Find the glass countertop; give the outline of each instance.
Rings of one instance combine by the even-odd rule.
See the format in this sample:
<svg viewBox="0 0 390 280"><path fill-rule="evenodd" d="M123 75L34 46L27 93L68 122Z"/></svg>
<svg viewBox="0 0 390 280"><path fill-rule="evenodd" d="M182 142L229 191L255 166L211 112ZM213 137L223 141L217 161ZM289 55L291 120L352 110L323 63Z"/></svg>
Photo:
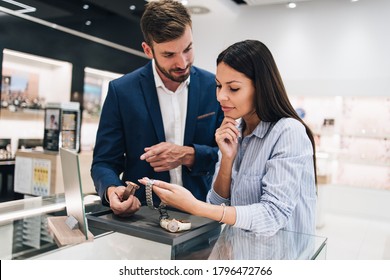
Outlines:
<svg viewBox="0 0 390 280"><path fill-rule="evenodd" d="M47 229L47 217L66 215L64 194L51 197L32 197L10 202L0 203L0 240L2 245L0 249L0 259L19 259L36 258L52 252L51 256L55 259L56 254L62 254L68 251L72 254L67 255L70 259L77 258L83 259L83 255L86 251L107 252L115 251L114 258L118 256L119 251L115 249L120 245L121 259L133 258L134 254L130 251L135 250L139 247L140 252L144 252L143 258L148 259L145 244L150 247L150 259L156 258L153 252L162 245L157 242L153 242L118 232L91 227L89 229L95 237L95 240L86 244L78 244L61 247L57 246ZM176 248L164 248L168 252L160 259L201 259L228 260L232 259L239 260L272 259L278 260L293 259L325 259L327 238L282 230L272 236L264 236L225 225L222 231L211 232L201 239L202 244L194 240ZM109 208L102 206L99 197L94 195L84 197L85 213L95 213L103 210L109 212ZM124 247L120 244L116 244L119 237L130 244ZM96 254L86 254L85 259L96 259ZM125 247L133 249L126 252ZM195 242L197 246L189 246ZM89 249L85 250L86 245Z"/></svg>
<svg viewBox="0 0 390 280"><path fill-rule="evenodd" d="M6 224L15 220L21 219L43 214L56 212L65 210L65 199L64 194L54 195L56 196L42 197L27 197L23 199L11 201L0 203L0 227L2 224ZM84 204L87 206L93 204L100 203L100 198L95 195L88 195L84 197Z"/></svg>
<svg viewBox="0 0 390 280"><path fill-rule="evenodd" d="M230 226L225 226L213 249L208 259L221 260L298 260L296 259L305 260L324 258L322 254L326 254L325 250L327 238L295 232L281 230L272 236L265 236L246 231Z"/></svg>

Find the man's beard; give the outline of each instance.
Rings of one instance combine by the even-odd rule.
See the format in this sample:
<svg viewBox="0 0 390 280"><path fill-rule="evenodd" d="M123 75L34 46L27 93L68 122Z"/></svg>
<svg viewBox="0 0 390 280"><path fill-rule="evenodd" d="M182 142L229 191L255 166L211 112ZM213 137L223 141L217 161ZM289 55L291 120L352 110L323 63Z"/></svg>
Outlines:
<svg viewBox="0 0 390 280"><path fill-rule="evenodd" d="M175 82L179 82L180 83L184 81L189 77L190 73L190 71L184 75L178 76L174 76L167 71L159 65L158 61L155 59L156 66L163 75L169 79ZM192 64L189 64L186 69L186 70L191 68ZM184 70L182 69L173 69L169 71L180 70Z"/></svg>

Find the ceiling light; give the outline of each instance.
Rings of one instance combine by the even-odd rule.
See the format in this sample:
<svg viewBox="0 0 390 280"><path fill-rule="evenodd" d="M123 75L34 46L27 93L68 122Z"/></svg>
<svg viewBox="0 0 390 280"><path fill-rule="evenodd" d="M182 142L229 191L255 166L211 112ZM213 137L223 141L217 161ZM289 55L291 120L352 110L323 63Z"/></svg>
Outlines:
<svg viewBox="0 0 390 280"><path fill-rule="evenodd" d="M136 6L134 5L130 5L129 9L133 11L134 10L136 9Z"/></svg>
<svg viewBox="0 0 390 280"><path fill-rule="evenodd" d="M291 8L296 8L296 6L297 6L295 2L289 2L287 5L287 7L293 9Z"/></svg>
<svg viewBox="0 0 390 280"><path fill-rule="evenodd" d="M85 10L89 9L89 5L88 4L84 4L83 7L84 11Z"/></svg>
<svg viewBox="0 0 390 280"><path fill-rule="evenodd" d="M89 20L87 20L85 23L85 25L89 26L93 23Z"/></svg>
<svg viewBox="0 0 390 280"><path fill-rule="evenodd" d="M11 59L12 58L20 58L41 63L49 64L55 66L61 67L65 66L69 66L71 64L68 62L56 60L55 60L43 57L17 51L6 49L3 50L3 55Z"/></svg>
<svg viewBox="0 0 390 280"><path fill-rule="evenodd" d="M26 13L35 12L36 10L36 8L19 2L18 1L8 0L3 0L1 1L6 2L13 5L23 9L18 10L14 10L15 12L20 13Z"/></svg>

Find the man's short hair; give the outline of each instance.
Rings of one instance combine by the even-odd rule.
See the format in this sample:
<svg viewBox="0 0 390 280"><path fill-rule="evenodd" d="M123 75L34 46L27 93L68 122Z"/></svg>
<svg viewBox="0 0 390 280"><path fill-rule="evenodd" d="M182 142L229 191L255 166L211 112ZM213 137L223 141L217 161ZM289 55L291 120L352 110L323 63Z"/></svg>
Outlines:
<svg viewBox="0 0 390 280"><path fill-rule="evenodd" d="M191 17L188 10L180 2L171 0L162 0L158 1L152 1L146 4L144 12L141 19L141 27L145 41L149 46L153 46L153 42L159 43L168 42L180 38L184 33L187 26L192 27Z"/></svg>

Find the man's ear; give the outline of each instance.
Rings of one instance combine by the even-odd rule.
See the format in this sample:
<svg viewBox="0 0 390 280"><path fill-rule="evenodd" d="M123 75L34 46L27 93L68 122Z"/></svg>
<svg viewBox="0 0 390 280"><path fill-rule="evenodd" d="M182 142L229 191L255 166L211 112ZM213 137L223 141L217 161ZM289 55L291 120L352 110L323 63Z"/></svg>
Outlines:
<svg viewBox="0 0 390 280"><path fill-rule="evenodd" d="M145 54L151 59L155 58L153 57L153 53L152 49L146 42L142 42L142 47L144 51Z"/></svg>

